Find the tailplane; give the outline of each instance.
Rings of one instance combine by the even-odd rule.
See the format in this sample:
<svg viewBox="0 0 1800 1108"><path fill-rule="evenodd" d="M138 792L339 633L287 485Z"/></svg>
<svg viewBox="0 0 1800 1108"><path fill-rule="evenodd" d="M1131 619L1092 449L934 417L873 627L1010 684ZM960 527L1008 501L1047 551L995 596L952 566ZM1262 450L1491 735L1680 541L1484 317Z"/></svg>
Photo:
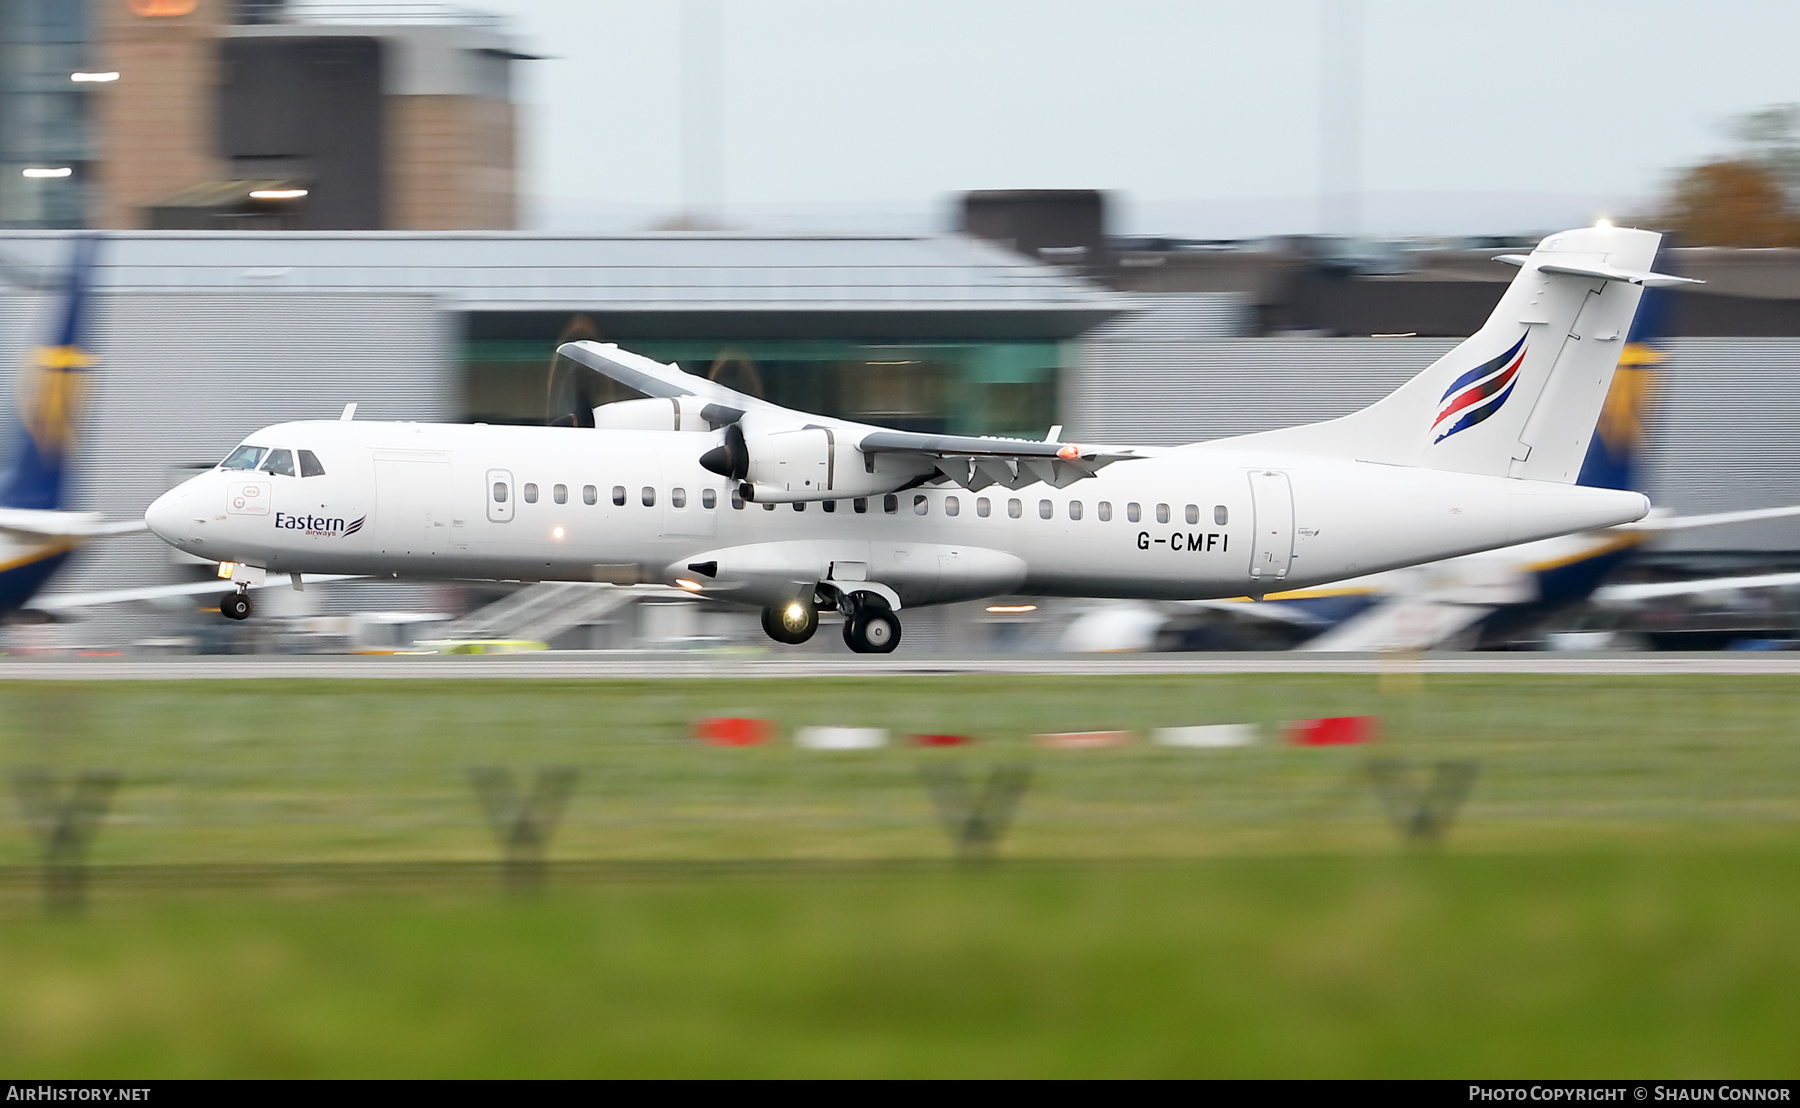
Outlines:
<svg viewBox="0 0 1800 1108"><path fill-rule="evenodd" d="M1686 282L1651 270L1661 236L1652 232L1597 226L1551 235L1529 254L1497 257L1521 269L1482 328L1401 388L1366 409L1336 420L1229 440L1233 447L1252 445L1277 450L1477 474L1569 483L1577 480L1644 289Z"/></svg>
<svg viewBox="0 0 1800 1108"><path fill-rule="evenodd" d="M99 239L94 236L78 236L47 341L30 349L21 370L17 398L18 452L10 470L0 477L0 508L44 510L62 509L65 490L65 471L83 409L87 371L93 361L87 344L88 300Z"/></svg>

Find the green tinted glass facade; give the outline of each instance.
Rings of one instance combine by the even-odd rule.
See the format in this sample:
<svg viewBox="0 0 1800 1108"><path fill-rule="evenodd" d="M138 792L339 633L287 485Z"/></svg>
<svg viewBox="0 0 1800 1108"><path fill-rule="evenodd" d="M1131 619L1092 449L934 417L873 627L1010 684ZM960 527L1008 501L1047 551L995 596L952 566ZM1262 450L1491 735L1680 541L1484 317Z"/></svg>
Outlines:
<svg viewBox="0 0 1800 1108"><path fill-rule="evenodd" d="M1053 340L889 343L807 339L727 341L635 339L621 343L629 349L782 405L805 411L920 431L963 434L999 434L1041 437L1057 419L1058 383L1069 354L1065 343ZM599 403L631 398L619 385L575 378L588 372L565 362L552 373L553 342L476 338L464 342L464 416L479 422L538 423L588 402Z"/></svg>

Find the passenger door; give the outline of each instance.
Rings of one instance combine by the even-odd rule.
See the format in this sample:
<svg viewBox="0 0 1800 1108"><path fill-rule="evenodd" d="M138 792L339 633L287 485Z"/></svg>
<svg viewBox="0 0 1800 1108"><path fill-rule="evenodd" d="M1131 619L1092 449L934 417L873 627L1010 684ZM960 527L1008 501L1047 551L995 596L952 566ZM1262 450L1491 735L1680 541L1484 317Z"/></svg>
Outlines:
<svg viewBox="0 0 1800 1108"><path fill-rule="evenodd" d="M376 480L375 510L372 529L374 553L396 556L441 555L448 550L451 521L451 467L448 457L429 453L378 453L375 460Z"/></svg>
<svg viewBox="0 0 1800 1108"><path fill-rule="evenodd" d="M486 504L487 519L491 522L502 523L513 519L515 490L511 472L503 469L492 469L487 471L484 492Z"/></svg>
<svg viewBox="0 0 1800 1108"><path fill-rule="evenodd" d="M1287 576L1291 565L1294 536L1294 511L1291 486L1287 474L1276 471L1251 471L1248 478L1252 495L1254 537L1249 575L1253 581L1279 580Z"/></svg>

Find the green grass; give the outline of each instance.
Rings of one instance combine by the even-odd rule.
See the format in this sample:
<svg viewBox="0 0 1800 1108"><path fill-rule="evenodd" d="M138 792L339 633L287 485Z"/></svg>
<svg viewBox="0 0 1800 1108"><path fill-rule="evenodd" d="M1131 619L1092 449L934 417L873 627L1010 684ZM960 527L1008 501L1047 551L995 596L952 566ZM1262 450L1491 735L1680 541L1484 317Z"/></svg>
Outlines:
<svg viewBox="0 0 1800 1108"><path fill-rule="evenodd" d="M1797 1076L1800 1055L1800 683L1778 678L1428 678L1419 692L1384 692L1372 678L1270 676L662 682L0 684L0 766L117 769L125 780L92 851L105 870L82 917L46 918L29 875L36 849L10 802L0 802L0 999L0 1075L1148 1074L1539 1076ZM1447 841L1429 849L1401 845L1366 781L1363 748L1040 750L1036 731L1246 722L1366 712L1384 716L1383 757L1477 760L1481 774ZM543 897L505 897L489 872L435 873L421 863L492 860L498 852L466 777L471 765L575 765L582 777L549 853L566 864ZM958 867L920 781L920 766L939 761L979 777L998 762L1029 762L1033 782L995 865ZM970 748L839 753L698 747L685 736L695 715L765 715L783 726L836 723L972 735ZM211 882L211 866L275 867L250 885ZM162 885L118 877L139 864L177 867Z"/></svg>

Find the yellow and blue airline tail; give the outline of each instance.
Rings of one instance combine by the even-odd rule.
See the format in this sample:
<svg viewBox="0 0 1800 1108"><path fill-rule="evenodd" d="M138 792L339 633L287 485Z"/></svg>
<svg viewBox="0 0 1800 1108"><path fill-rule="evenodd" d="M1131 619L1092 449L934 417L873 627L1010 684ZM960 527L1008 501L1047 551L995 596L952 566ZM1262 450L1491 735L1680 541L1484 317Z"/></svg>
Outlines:
<svg viewBox="0 0 1800 1108"><path fill-rule="evenodd" d="M93 363L87 340L92 272L99 245L97 236L77 237L47 343L28 350L18 380L14 436L18 451L10 469L0 476L0 509L54 511L63 509L67 486L66 472L75 447L75 436L83 407L87 371ZM60 567L81 540L70 537L18 541L0 536L0 613L12 611L26 603Z"/></svg>
<svg viewBox="0 0 1800 1108"><path fill-rule="evenodd" d="M15 420L18 449L12 467L0 479L0 508L54 510L64 508L67 466L73 451L86 390L87 373L94 361L86 338L92 273L99 246L98 236L77 237L48 342L29 350L20 371Z"/></svg>

